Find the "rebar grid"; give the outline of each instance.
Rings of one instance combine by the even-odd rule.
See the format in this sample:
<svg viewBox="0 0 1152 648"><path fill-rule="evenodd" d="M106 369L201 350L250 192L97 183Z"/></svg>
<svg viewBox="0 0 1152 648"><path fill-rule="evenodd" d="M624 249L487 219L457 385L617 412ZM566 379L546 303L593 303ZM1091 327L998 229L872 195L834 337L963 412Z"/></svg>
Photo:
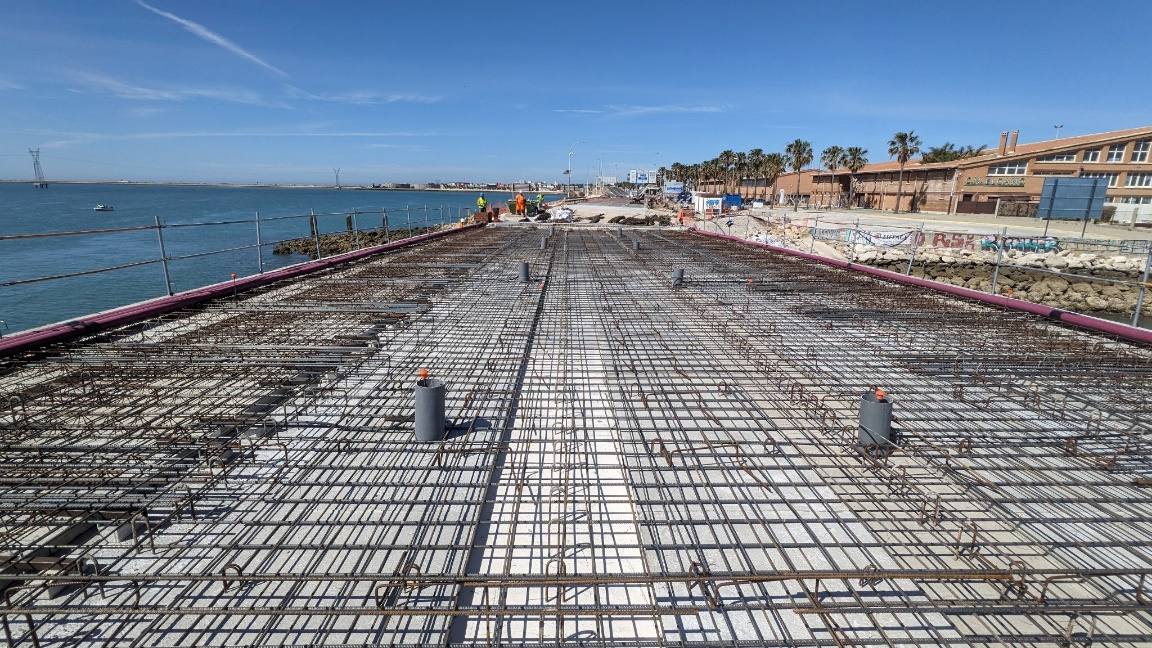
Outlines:
<svg viewBox="0 0 1152 648"><path fill-rule="evenodd" d="M693 235L668 230L491 227L250 293L8 363L0 380L2 548L5 635L12 645L571 645L691 646L1140 644L1152 637L1148 433L1150 351L1049 323ZM412 380L422 366L449 383L449 433L440 444L415 444L411 435ZM856 447L855 398L870 385L882 385L897 402L898 448ZM519 283L515 266L521 258L531 263L532 281ZM674 288L669 273L684 267L688 282Z"/></svg>

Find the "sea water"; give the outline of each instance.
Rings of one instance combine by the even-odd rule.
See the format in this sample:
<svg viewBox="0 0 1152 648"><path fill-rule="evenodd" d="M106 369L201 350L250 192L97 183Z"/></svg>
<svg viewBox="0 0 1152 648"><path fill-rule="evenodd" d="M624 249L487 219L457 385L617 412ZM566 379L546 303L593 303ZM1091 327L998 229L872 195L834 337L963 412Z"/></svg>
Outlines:
<svg viewBox="0 0 1152 648"><path fill-rule="evenodd" d="M194 224L227 221L253 221L260 213L263 263L266 270L307 260L299 255L273 255L271 241L310 236L309 218L279 218L316 213L321 233L345 231L347 211L357 210L357 229L380 228L386 212L391 230L445 222L460 216L462 208L474 208L479 192L431 191L382 191L322 188L234 187L95 184L53 184L42 190L27 184L0 184L0 235L152 226L157 216L166 227L163 232L166 255L171 258L222 250L227 252L170 261L170 275L176 292L258 272L256 233L255 222L198 226ZM167 294L162 264L152 263L102 273L0 288L0 335L75 317ZM0 283L73 273L160 259L157 231L147 230L77 236L0 240ZM502 205L511 195L501 192L485 192L491 204ZM92 210L98 204L112 205L113 211L99 212Z"/></svg>

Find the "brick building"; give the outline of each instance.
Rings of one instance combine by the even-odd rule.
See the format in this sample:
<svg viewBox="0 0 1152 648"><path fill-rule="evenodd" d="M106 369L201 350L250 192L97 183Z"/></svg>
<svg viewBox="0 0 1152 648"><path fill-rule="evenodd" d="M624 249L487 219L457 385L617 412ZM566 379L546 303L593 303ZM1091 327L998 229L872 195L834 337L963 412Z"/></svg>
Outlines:
<svg viewBox="0 0 1152 648"><path fill-rule="evenodd" d="M1107 202L1114 204L1152 204L1152 126L1028 143L1018 143L1019 131L1002 132L996 148L980 156L950 162L923 164L914 159L905 166L900 210L958 213L993 213L998 202L1038 202L1045 177L1099 177L1108 179ZM801 189L808 189L810 205L847 205L850 197L853 206L888 210L897 207L899 164L893 161L867 165L856 174L854 186L847 169L814 173ZM778 186L792 194L796 178L781 176Z"/></svg>

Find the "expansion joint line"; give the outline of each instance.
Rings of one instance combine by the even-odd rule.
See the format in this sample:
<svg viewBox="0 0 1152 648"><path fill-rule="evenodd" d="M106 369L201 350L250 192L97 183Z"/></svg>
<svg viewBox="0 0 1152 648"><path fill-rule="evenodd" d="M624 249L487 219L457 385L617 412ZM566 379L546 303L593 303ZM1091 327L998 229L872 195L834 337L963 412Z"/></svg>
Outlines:
<svg viewBox="0 0 1152 648"><path fill-rule="evenodd" d="M511 432L515 425L524 383L546 301L548 288L556 253L556 246L552 246L533 315L528 330L521 362L518 368L508 411L497 445L499 452L494 461L490 472L481 510L477 521L465 564L466 573L478 574L484 558L488 534L491 530L497 495L506 464L510 446ZM459 614L453 617L450 631L445 634L445 647L466 640L468 616ZM458 611L472 606L477 588L463 585L458 591L455 606ZM503 619L498 617L494 635L500 637ZM501 589L502 608L506 589Z"/></svg>

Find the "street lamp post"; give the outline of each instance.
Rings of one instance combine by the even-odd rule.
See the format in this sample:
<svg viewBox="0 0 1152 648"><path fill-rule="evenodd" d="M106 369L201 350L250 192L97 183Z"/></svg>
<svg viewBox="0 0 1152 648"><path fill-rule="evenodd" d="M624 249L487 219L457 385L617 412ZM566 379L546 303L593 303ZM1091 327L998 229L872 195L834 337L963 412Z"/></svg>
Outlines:
<svg viewBox="0 0 1152 648"><path fill-rule="evenodd" d="M572 183L572 161L574 153L573 151L569 151L568 156L568 167L566 172L568 185L567 190L567 194L570 196L571 187Z"/></svg>

